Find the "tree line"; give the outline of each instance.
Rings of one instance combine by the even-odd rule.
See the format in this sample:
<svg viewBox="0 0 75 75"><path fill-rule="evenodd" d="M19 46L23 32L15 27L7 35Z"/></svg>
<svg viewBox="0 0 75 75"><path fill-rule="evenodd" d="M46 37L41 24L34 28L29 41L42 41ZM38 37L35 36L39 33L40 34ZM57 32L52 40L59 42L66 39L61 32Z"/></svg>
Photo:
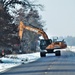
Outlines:
<svg viewBox="0 0 75 75"><path fill-rule="evenodd" d="M26 52L35 51L36 51L36 47L37 41L38 40L40 35L38 35L35 33L31 32L27 30L24 30L23 39L23 40L21 43L19 40L18 34L18 30L17 28L19 24L20 21L24 21L22 22L26 25L33 26L43 29L44 25L44 21L42 21L41 16L39 14L38 9L40 9L40 11L43 7L43 6L39 4L34 4L36 3L32 0L33 1L27 0L21 0L23 1L17 0L0 0L0 46L3 47L12 47L14 51L15 49L16 51L20 49L20 43L21 45L22 47L21 48L24 53Z"/></svg>

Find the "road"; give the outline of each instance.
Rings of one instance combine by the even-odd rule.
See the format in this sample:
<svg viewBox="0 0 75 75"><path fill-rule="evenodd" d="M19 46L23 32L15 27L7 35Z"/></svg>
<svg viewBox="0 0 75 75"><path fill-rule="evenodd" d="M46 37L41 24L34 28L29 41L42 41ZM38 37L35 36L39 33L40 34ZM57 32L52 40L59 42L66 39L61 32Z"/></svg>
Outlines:
<svg viewBox="0 0 75 75"><path fill-rule="evenodd" d="M75 75L75 56L73 55L68 55L70 56L64 55L63 55L59 57L53 56L49 56L41 58L36 61L26 64L23 64L17 67L11 69L5 72L0 74L1 75Z"/></svg>

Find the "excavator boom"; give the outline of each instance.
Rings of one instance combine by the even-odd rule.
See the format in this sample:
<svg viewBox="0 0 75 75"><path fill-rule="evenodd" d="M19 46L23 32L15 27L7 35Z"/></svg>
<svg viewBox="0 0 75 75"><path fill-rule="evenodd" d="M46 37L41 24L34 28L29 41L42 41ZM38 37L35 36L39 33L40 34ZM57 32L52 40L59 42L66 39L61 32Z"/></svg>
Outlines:
<svg viewBox="0 0 75 75"><path fill-rule="evenodd" d="M19 36L21 41L23 33L23 29L28 29L26 30L32 31L43 36L45 40L46 39L47 41L48 37L47 34L41 29L37 28L34 28L30 26L24 25L22 21L20 21L20 23L18 27L19 31Z"/></svg>

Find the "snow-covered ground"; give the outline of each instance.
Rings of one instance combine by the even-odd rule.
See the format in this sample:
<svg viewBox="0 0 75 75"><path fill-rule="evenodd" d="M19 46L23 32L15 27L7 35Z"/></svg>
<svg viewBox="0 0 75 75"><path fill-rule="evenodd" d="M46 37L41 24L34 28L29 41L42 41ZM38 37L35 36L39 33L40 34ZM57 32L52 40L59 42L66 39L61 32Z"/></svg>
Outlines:
<svg viewBox="0 0 75 75"><path fill-rule="evenodd" d="M23 54L14 55L10 55L5 57L0 58L0 60L1 60L5 63L0 63L0 72L2 72L13 67L21 65L23 63L24 64L35 61L36 60L40 58L40 53L38 51L37 53Z"/></svg>
<svg viewBox="0 0 75 75"><path fill-rule="evenodd" d="M18 66L22 64L24 64L35 61L40 58L40 54L41 53L37 52L36 53L24 54L11 55L4 57L0 58L0 60L1 60L6 63L0 63L0 72L2 72L6 70L11 68L12 67ZM61 50L61 55L64 56L62 55L67 56L75 56L75 47L73 46L71 47L69 46L65 49ZM49 54L47 54L45 55L48 56L49 56ZM50 55L56 55L54 54L50 54Z"/></svg>

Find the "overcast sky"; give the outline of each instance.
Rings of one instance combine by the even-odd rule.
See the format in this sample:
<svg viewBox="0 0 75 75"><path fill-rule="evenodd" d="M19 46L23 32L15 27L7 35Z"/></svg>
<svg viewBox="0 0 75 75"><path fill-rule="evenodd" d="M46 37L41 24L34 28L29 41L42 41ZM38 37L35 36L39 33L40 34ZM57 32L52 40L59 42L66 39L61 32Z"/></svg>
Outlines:
<svg viewBox="0 0 75 75"><path fill-rule="evenodd" d="M46 25L47 31L46 31L49 37L50 36L75 36L75 0L39 0L39 3L44 5L44 11L41 12L43 20L47 21L46 22Z"/></svg>

